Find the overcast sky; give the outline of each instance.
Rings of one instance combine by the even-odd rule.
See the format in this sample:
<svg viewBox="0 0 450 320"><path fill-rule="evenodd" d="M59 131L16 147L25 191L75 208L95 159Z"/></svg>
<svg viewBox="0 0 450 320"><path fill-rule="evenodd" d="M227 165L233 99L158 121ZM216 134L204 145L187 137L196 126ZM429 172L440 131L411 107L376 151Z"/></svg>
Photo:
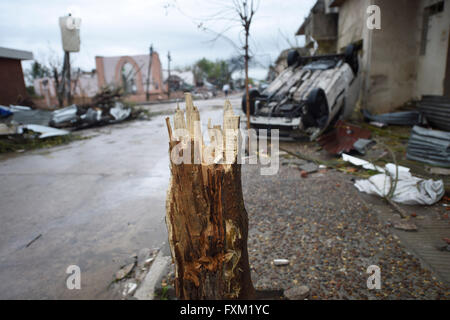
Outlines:
<svg viewBox="0 0 450 320"><path fill-rule="evenodd" d="M53 0L20 0L14 1L0 0L0 46L32 51L36 60L45 61L56 55L62 57L62 51L58 17L67 14L70 10L81 17L81 51L72 55L73 66L88 70L95 68L95 56L108 56L146 54L151 42L159 55L165 70L167 66L167 51L171 52L173 66L186 66L203 57L210 59L227 59L237 52L226 40L210 41L214 36L197 28L198 19L203 20L208 28L217 31L234 24L229 21L207 21L203 19L217 12L224 2L220 0L130 0L123 1L103 0L73 0L69 1ZM252 39L250 46L258 62L266 66L275 59L281 50L289 47L286 37L292 44L297 40L294 35L316 0L261 0L251 28ZM241 27L237 26L226 33L229 38L238 44ZM253 68L250 75L259 79L266 74L260 68ZM303 43L303 37L297 37L298 45ZM23 62L24 68L28 68L31 62Z"/></svg>

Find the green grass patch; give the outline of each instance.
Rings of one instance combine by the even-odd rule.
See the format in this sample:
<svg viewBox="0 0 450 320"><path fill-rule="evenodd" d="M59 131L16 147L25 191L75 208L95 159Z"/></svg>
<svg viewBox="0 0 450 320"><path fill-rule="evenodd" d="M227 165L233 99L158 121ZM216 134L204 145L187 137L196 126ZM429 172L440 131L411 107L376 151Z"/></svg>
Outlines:
<svg viewBox="0 0 450 320"><path fill-rule="evenodd" d="M5 153L12 152L16 152L39 149L44 148L48 148L56 146L63 145L70 143L74 141L83 140L89 139L89 137L84 137L75 134L71 134L40 139L30 134L26 134L22 135L14 135L0 136L0 154Z"/></svg>

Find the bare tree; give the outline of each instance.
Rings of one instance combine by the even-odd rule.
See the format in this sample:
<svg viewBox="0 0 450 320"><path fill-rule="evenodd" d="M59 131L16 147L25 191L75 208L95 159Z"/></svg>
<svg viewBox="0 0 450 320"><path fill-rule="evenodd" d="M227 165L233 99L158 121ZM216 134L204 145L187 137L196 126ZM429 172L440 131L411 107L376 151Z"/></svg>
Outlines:
<svg viewBox="0 0 450 320"><path fill-rule="evenodd" d="M248 69L250 56L249 55L249 43L250 29L251 23L258 6L253 0L233 0L233 4L237 13L241 19L242 27L244 28L245 36L244 54L245 64L245 79L246 101L247 129L250 129L250 105L249 88L249 84Z"/></svg>
<svg viewBox="0 0 450 320"><path fill-rule="evenodd" d="M218 9L215 13L207 17L199 18L197 17L193 18L183 12L177 4L177 0L173 0L173 4L168 4L164 7L166 10L171 7L176 7L184 15L190 18L197 23L198 28L206 32L212 33L214 36L211 42L214 42L221 38L226 41L243 54L245 74L246 106L247 129L251 128L249 119L250 115L249 79L248 71L251 51L249 46L250 34L250 29L255 15L259 7L259 0L237 0L211 1ZM227 32L237 26L241 27L241 35L243 32L243 39L239 39L240 43L238 44L227 35ZM227 26L219 31L214 30L208 26L214 21L222 21L227 22Z"/></svg>
<svg viewBox="0 0 450 320"><path fill-rule="evenodd" d="M49 47L49 50L46 61L47 59L48 66L51 71L55 85L55 91L58 102L59 107L62 107L64 105L65 89L64 80L63 82L64 75L62 74L63 64L59 56L53 49Z"/></svg>

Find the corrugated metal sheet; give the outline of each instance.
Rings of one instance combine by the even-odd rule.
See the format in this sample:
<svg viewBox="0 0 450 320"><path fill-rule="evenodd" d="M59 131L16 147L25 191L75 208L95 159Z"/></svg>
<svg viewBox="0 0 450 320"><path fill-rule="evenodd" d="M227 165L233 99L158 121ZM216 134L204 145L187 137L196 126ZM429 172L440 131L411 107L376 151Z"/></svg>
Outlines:
<svg viewBox="0 0 450 320"><path fill-rule="evenodd" d="M412 130L407 149L407 158L429 164L444 167L450 167L450 132L427 129L418 126L414 126Z"/></svg>
<svg viewBox="0 0 450 320"><path fill-rule="evenodd" d="M430 125L436 128L441 130L450 131L450 99L442 96L436 96L428 95L423 97L419 104L419 109L424 115Z"/></svg>
<svg viewBox="0 0 450 320"><path fill-rule="evenodd" d="M20 111L14 111L12 120L20 124L34 124L48 126L50 121L52 117L52 113L51 111L43 110L22 110Z"/></svg>
<svg viewBox="0 0 450 320"><path fill-rule="evenodd" d="M377 115L372 115L368 110L362 110L365 118L369 120L386 124L391 125L404 125L411 126L416 125L420 123L420 112L416 111L409 111L390 113L383 114Z"/></svg>

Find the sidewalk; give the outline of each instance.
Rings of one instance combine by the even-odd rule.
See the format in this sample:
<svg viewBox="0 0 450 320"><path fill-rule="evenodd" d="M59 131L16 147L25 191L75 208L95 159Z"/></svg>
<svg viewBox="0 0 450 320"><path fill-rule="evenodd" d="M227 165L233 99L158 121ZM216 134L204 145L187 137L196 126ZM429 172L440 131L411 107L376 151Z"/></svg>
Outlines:
<svg viewBox="0 0 450 320"><path fill-rule="evenodd" d="M450 252L443 252L433 249L434 243L441 236L450 232L449 220L436 220L441 216L443 208L438 206L415 209L418 217L425 217L418 225L420 231L413 233L395 230L386 222L395 212L382 200L359 193L353 185L354 176L331 169L321 173L317 172L302 178L299 170L291 166L280 166L279 174L272 176L260 176L258 167L246 165L243 169L243 183L244 197L249 217L249 254L253 281L257 289L289 288L302 285L310 287L310 299L449 299L449 282ZM368 290L366 284L368 276L366 269L371 265L378 265L381 269L382 290ZM311 153L315 153L313 144L283 143L284 147ZM289 259L289 266L273 266L273 259Z"/></svg>

